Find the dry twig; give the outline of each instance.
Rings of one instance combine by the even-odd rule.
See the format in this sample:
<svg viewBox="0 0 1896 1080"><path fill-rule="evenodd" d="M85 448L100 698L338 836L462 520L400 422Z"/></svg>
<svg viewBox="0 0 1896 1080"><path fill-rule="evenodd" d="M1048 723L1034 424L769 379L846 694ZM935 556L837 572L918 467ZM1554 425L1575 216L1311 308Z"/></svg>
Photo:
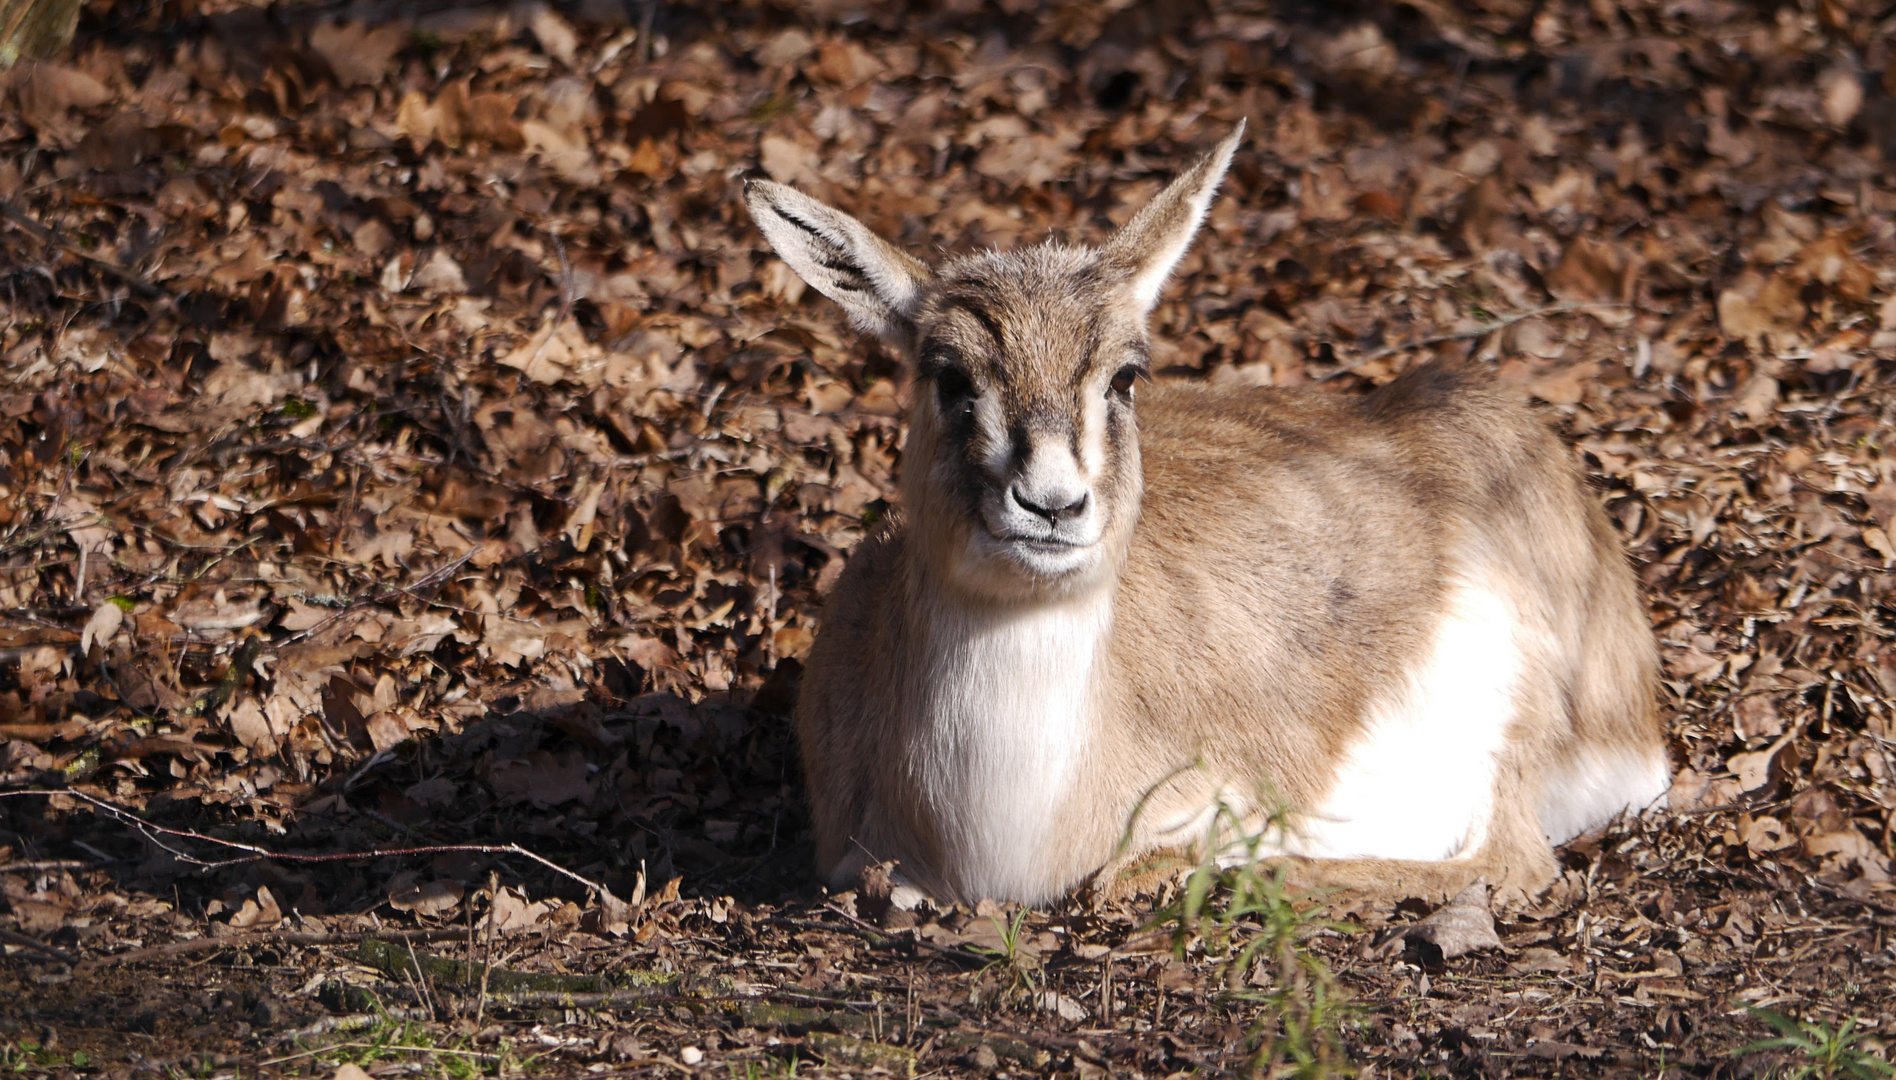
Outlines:
<svg viewBox="0 0 1896 1080"><path fill-rule="evenodd" d="M431 845L324 854L310 854L277 852L261 846L221 838L190 830L176 829L150 822L125 808L75 789L0 791L0 798L31 796L66 796L88 804L129 825L178 860L206 872L264 861L277 861L301 863L327 863L375 859L387 857L455 853L514 855L525 858L602 896L609 895L607 888L517 844L493 845L489 844ZM244 857L212 861L203 860L163 842L160 836L199 841L246 852Z"/></svg>

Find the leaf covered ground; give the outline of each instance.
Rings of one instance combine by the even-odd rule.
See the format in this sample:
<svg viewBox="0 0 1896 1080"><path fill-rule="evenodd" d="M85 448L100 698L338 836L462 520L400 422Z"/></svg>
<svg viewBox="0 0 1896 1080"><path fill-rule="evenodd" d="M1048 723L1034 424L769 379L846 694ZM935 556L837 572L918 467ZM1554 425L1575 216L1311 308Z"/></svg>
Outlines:
<svg viewBox="0 0 1896 1080"><path fill-rule="evenodd" d="M1468 356L1522 387L1579 449L1638 566L1662 645L1677 782L1672 809L1581 840L1543 903L1501 918L1503 948L1445 960L1399 936L1426 908L1343 906L1305 935L1355 1004L1344 1045L1373 1075L1759 1076L1803 1051L1731 1052L1773 1035L1748 1006L1861 1032L1872 1055L1896 1025L1892 843L1896 585L1896 10L1878 0L1307 3L742 2L232 4L226 0L93 0L69 57L0 75L0 1067L75 1075L330 1073L351 1060L379 1073L896 1074L1123 1077L1242 1072L1260 1010L1190 936L1183 957L1145 927L1170 895L1028 913L896 906L877 884L835 896L816 889L787 713L827 588L894 493L904 372L770 255L736 198L745 175L771 175L849 209L918 254L1104 235L1240 118L1253 133L1154 321L1155 364L1167 377L1360 393L1431 355ZM461 978L473 959L559 979L484 989Z"/></svg>

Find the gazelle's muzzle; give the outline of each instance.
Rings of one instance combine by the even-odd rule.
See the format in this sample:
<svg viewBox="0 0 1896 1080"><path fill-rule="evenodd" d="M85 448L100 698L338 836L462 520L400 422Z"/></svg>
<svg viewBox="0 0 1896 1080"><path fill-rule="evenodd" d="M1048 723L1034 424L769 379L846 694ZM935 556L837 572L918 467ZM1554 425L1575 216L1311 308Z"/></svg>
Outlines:
<svg viewBox="0 0 1896 1080"><path fill-rule="evenodd" d="M1097 562L1106 516L1098 494L1064 440L1043 435L1032 439L1018 466L984 494L981 510L990 543L1020 565L1038 576L1056 577L1087 569Z"/></svg>

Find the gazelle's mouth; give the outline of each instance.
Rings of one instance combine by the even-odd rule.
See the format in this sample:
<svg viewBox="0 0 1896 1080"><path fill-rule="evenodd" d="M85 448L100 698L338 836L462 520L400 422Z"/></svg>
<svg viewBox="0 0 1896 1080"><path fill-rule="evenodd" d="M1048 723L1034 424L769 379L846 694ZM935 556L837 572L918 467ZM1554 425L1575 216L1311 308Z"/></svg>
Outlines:
<svg viewBox="0 0 1896 1080"><path fill-rule="evenodd" d="M991 549L1006 560L1035 578L1046 579L1064 578L1091 570L1099 561L1099 542L1076 542L1055 537L1003 536L989 532L986 538Z"/></svg>
<svg viewBox="0 0 1896 1080"><path fill-rule="evenodd" d="M1077 550L1092 546L1091 544L1065 540L1055 537L998 536L997 539L1003 543L1035 551L1058 552Z"/></svg>

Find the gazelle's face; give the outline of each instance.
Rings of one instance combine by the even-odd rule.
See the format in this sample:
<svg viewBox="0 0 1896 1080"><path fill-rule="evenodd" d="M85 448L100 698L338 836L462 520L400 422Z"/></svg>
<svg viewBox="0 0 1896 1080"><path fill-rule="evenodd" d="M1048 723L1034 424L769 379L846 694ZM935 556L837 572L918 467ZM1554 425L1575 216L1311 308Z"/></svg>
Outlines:
<svg viewBox="0 0 1896 1080"><path fill-rule="evenodd" d="M958 583L998 598L1074 590L1113 568L1119 546L1138 511L1141 476L1133 400L1149 366L1142 310L1124 299L1124 288L1100 275L1093 252L1048 246L1024 251L979 256L944 266L920 311L913 348L916 384L910 439L904 460L904 496L919 535Z"/></svg>
<svg viewBox="0 0 1896 1080"><path fill-rule="evenodd" d="M842 306L856 325L909 354L915 363L917 391L903 467L903 497L913 522L905 543L919 546L934 570L958 585L1000 601L1076 593L1115 574L1137 512L1142 482L1132 400L1147 364L1145 319L1201 222L1242 135L1242 122L1210 153L1172 182L1099 248L1042 247L972 256L932 269L888 243L856 219L783 185L759 180L746 185L746 201L764 237L804 279Z"/></svg>

